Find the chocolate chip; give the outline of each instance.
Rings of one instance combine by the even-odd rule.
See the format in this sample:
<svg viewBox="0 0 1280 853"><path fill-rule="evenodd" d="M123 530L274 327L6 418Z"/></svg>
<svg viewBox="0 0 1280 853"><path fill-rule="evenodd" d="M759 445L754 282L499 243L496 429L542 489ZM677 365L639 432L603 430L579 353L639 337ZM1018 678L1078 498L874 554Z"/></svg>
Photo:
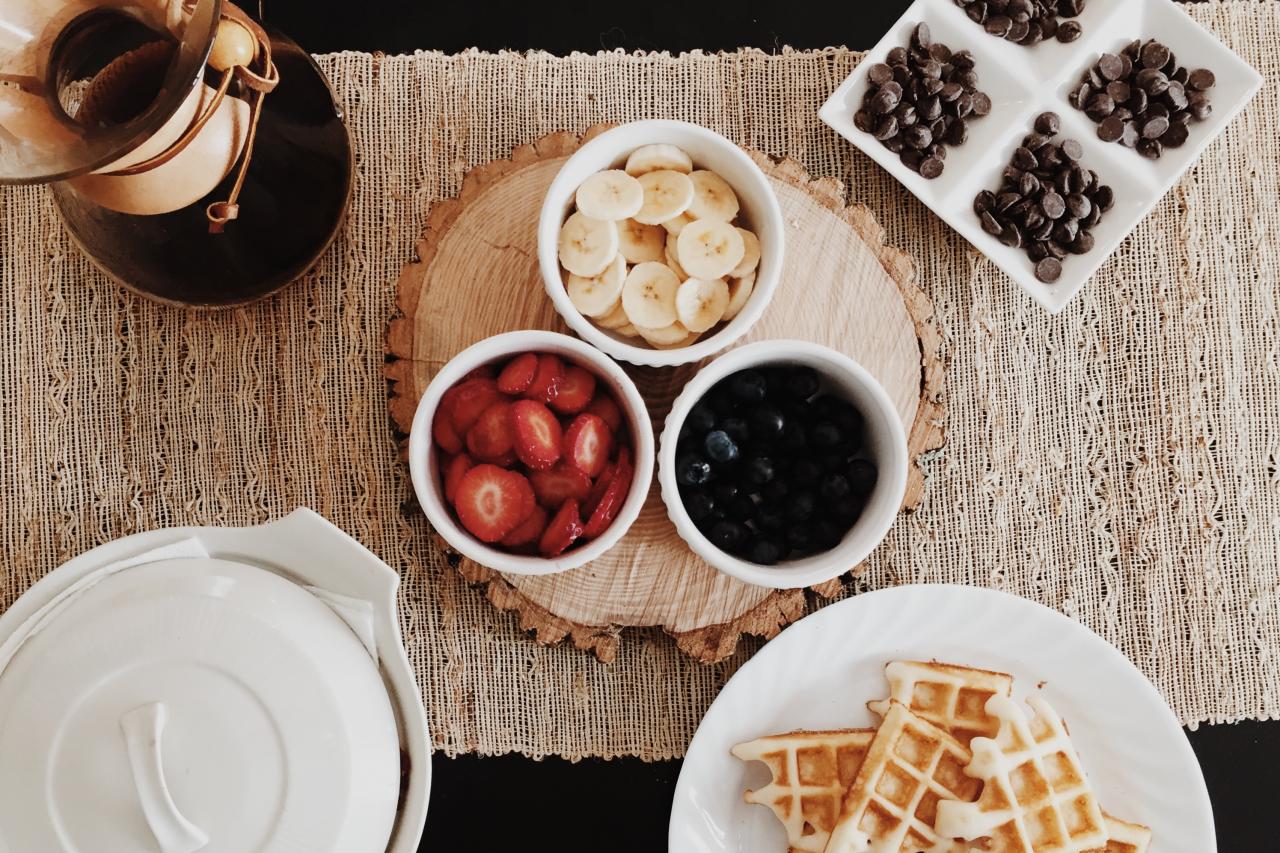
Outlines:
<svg viewBox="0 0 1280 853"><path fill-rule="evenodd" d="M1180 123L1176 123L1171 125L1165 133L1160 139L1161 143L1167 148L1177 148L1182 146L1187 142L1189 135L1189 130L1186 124Z"/></svg>
<svg viewBox="0 0 1280 853"><path fill-rule="evenodd" d="M1130 98L1132 93L1131 88L1128 83L1121 80L1113 80L1106 88L1107 94L1117 103L1127 102Z"/></svg>
<svg viewBox="0 0 1280 853"><path fill-rule="evenodd" d="M1012 19L1004 15L994 15L986 20L984 27L987 33L999 37L1003 38L1008 35L1013 24Z"/></svg>
<svg viewBox="0 0 1280 853"><path fill-rule="evenodd" d="M993 105L989 96L982 92L973 92L973 114L979 117L983 117L987 115L991 112Z"/></svg>
<svg viewBox="0 0 1280 853"><path fill-rule="evenodd" d="M1062 144L1060 148L1061 153L1066 160L1077 161L1083 157L1083 149L1081 145L1077 140L1071 139L1066 139Z"/></svg>
<svg viewBox="0 0 1280 853"><path fill-rule="evenodd" d="M1061 124L1060 116L1056 113L1050 111L1040 114L1036 119L1034 125L1036 132L1047 136L1051 136L1055 135L1059 132Z"/></svg>
<svg viewBox="0 0 1280 853"><path fill-rule="evenodd" d="M1109 95L1104 92L1100 92L1092 97L1087 105L1086 112L1089 117L1098 122L1100 122L1112 114L1115 109L1115 102Z"/></svg>
<svg viewBox="0 0 1280 853"><path fill-rule="evenodd" d="M868 73L868 78L871 83L878 86L882 86L893 79L893 71L891 67L882 63L878 63L870 66Z"/></svg>
<svg viewBox="0 0 1280 853"><path fill-rule="evenodd" d="M1059 26L1056 33L1057 40L1062 43L1070 43L1079 39L1083 33L1083 28L1078 22L1072 21L1068 21Z"/></svg>
<svg viewBox="0 0 1280 853"><path fill-rule="evenodd" d="M975 213L981 214L990 210L995 206L995 197L993 193L987 190L983 190L975 197L974 204Z"/></svg>
<svg viewBox="0 0 1280 853"><path fill-rule="evenodd" d="M1080 193L1072 193L1066 199L1067 205L1067 209L1071 216L1077 219L1082 219L1088 216L1092 209L1093 205L1087 197Z"/></svg>
<svg viewBox="0 0 1280 853"><path fill-rule="evenodd" d="M1063 270L1062 262L1056 258L1046 257L1037 263L1035 269L1035 274L1037 279L1042 282L1050 284L1057 282L1060 278Z"/></svg>
<svg viewBox="0 0 1280 853"><path fill-rule="evenodd" d="M1149 140L1158 139L1164 135L1170 128L1170 123L1167 117L1158 115L1148 119L1142 126L1141 133L1143 138Z"/></svg>
<svg viewBox="0 0 1280 853"><path fill-rule="evenodd" d="M1038 168L1039 162L1036 157L1031 151L1024 147L1020 147L1014 151L1011 162L1014 166L1025 171Z"/></svg>
<svg viewBox="0 0 1280 853"><path fill-rule="evenodd" d="M1161 69L1170 62L1171 52L1167 47L1153 40L1143 46L1140 57L1142 65L1148 69Z"/></svg>
<svg viewBox="0 0 1280 853"><path fill-rule="evenodd" d="M1124 63L1119 55L1104 52L1098 62L1097 68L1101 76L1108 81L1116 81L1123 76L1124 67Z"/></svg>
<svg viewBox="0 0 1280 853"><path fill-rule="evenodd" d="M1199 91L1206 91L1213 88L1217 82L1214 73L1207 69L1202 68L1190 72L1187 82L1189 88Z"/></svg>

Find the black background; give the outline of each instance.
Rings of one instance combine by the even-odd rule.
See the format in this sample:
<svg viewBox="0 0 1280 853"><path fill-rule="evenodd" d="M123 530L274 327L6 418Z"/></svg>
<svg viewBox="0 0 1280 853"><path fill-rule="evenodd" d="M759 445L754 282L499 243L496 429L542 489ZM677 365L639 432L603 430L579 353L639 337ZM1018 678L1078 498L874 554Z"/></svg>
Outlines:
<svg viewBox="0 0 1280 853"><path fill-rule="evenodd" d="M397 53L429 48L453 53L473 46L483 49L546 50L557 54L619 48L630 50L730 50L746 45L774 51L783 47L872 46L909 5L908 0L852 0L817 2L738 0L734 3L658 0L639 2L504 2L434 3L429 0L367 0L361 4L331 0L262 0L255 11L313 52L356 50ZM422 851L477 851L553 849L560 853L659 851L666 848L668 811L679 770L678 762L650 764L631 759L570 763L554 759L536 762L516 756L473 758L436 758L432 800ZM1280 848L1276 833L1266 831L1266 821L1278 806L1274 770L1280 763L1280 722L1201 727L1188 735L1204 769L1214 805L1221 853L1273 853Z"/></svg>

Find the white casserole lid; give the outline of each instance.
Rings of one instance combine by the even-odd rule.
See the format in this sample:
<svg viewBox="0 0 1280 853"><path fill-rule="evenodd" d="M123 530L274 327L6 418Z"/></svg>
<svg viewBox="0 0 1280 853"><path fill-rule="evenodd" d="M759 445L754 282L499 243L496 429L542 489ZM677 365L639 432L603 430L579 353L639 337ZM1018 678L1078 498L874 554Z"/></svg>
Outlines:
<svg viewBox="0 0 1280 853"><path fill-rule="evenodd" d="M327 600L271 571L231 560L192 557L163 559L83 577L10 636L0 640L0 853L141 853L248 853L325 853L381 853L388 848L400 793L400 745L395 714L368 636L358 637L359 620L344 621Z"/></svg>

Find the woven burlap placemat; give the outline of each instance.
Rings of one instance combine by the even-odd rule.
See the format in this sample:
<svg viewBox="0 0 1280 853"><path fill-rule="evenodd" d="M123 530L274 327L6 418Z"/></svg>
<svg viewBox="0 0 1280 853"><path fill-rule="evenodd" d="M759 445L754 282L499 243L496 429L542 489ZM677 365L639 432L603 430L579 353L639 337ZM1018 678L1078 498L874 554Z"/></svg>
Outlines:
<svg viewBox="0 0 1280 853"><path fill-rule="evenodd" d="M1122 648L1150 677L1186 723L1280 716L1280 310L1278 303L1280 3L1236 1L1187 7L1265 75L1267 88L1061 316L1050 317L871 163L817 121L816 108L859 59L849 51L667 55L422 54L392 58L350 53L320 57L347 113L357 150L357 181L349 219L339 241L307 279L265 303L225 313L192 313L149 304L106 282L68 243L46 190L10 187L0 197L0 607L62 561L107 539L167 525L254 525L306 504L328 516L403 573L402 619L439 747L449 752L678 757L718 688L756 646L749 642L721 666L692 664L659 632L628 634L611 667L573 649L537 647L443 562L414 506L388 416L383 347L401 265L410 258L431 202L455 194L465 171L551 131L652 116L679 117L710 126L751 147L796 158L814 175L839 177L916 259L945 337L949 445L925 463L929 482L922 510L899 521L858 585L943 581L999 587L1059 608Z"/></svg>

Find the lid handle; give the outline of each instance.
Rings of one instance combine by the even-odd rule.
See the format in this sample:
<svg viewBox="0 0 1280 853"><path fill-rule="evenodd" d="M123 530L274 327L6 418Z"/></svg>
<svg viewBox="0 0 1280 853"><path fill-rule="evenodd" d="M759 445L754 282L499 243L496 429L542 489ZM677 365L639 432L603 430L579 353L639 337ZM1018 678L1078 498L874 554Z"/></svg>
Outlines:
<svg viewBox="0 0 1280 853"><path fill-rule="evenodd" d="M168 717L165 704L157 702L140 707L123 715L120 720L129 761L143 814L159 846L160 853L194 853L209 844L209 837L179 812L164 779L161 750L162 734Z"/></svg>

